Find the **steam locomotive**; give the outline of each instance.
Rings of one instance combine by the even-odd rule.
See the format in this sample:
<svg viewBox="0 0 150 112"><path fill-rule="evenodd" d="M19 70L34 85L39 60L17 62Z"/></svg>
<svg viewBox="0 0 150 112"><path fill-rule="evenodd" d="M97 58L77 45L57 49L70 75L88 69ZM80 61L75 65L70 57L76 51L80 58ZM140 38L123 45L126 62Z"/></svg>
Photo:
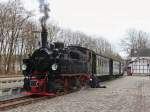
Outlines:
<svg viewBox="0 0 150 112"><path fill-rule="evenodd" d="M25 77L24 80L24 89L26 90L26 94L31 95L35 94L38 95L56 95L56 93L61 91L66 92L72 90L80 89L82 87L88 85L92 87L98 87L99 85L97 76L102 78L106 77L119 76L123 75L122 67L122 63L119 61L114 60L110 58L97 54L93 51L86 48L74 45L72 45L65 47L63 43L59 42L54 42L53 44L47 45L47 32L46 28L42 27L41 37L42 41L42 47L34 51L32 55L27 59L24 59L23 62L22 70Z"/></svg>

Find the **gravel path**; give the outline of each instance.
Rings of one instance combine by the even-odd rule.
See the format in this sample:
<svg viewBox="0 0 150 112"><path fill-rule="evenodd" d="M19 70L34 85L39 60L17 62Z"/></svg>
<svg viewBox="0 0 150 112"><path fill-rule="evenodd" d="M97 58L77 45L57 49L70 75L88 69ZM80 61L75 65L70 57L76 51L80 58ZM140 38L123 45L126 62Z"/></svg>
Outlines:
<svg viewBox="0 0 150 112"><path fill-rule="evenodd" d="M106 88L101 88L93 89L91 88L74 93L63 96L58 97L48 100L39 102L31 105L27 105L23 107L19 107L8 111L9 112L150 112L150 78L148 77L131 76L127 76L122 78L107 82L104 84L108 87Z"/></svg>

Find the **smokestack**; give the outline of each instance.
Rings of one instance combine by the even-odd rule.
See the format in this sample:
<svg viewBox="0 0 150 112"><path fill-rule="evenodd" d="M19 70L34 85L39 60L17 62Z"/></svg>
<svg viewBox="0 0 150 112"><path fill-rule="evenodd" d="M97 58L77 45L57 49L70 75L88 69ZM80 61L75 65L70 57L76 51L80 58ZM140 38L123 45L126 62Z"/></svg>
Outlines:
<svg viewBox="0 0 150 112"><path fill-rule="evenodd" d="M48 35L46 26L46 22L49 17L48 13L50 10L48 6L49 6L48 3L45 2L45 0L39 0L40 6L39 6L41 14L42 12L43 14L43 15L40 20L42 29L41 36L42 46L43 48L47 47L47 35Z"/></svg>
<svg viewBox="0 0 150 112"><path fill-rule="evenodd" d="M42 48L45 48L47 45L47 34L48 36L46 27L42 26L41 38L42 44Z"/></svg>

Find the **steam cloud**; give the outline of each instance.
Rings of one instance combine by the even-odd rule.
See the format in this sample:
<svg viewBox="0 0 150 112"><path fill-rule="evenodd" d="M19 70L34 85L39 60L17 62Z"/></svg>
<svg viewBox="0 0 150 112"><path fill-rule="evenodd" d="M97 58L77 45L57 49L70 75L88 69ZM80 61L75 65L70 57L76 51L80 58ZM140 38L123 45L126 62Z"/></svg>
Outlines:
<svg viewBox="0 0 150 112"><path fill-rule="evenodd" d="M49 6L49 4L44 0L39 0L39 5L40 3L39 9L40 7L40 12L43 13L43 16L40 18L41 26L46 28L46 22L49 17L48 11L49 12L50 11Z"/></svg>

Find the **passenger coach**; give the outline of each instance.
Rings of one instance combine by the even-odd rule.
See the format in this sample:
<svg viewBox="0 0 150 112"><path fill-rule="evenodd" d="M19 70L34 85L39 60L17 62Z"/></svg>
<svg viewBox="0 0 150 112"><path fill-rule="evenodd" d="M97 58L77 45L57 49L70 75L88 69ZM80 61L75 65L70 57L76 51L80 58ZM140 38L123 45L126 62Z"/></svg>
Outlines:
<svg viewBox="0 0 150 112"><path fill-rule="evenodd" d="M93 52L93 60L94 64L93 65L93 69L94 69L92 74L93 74L98 77L102 80L104 80L110 78L122 76L124 72L123 67L123 63L121 61L117 60L115 60L111 58L98 54L97 54Z"/></svg>

